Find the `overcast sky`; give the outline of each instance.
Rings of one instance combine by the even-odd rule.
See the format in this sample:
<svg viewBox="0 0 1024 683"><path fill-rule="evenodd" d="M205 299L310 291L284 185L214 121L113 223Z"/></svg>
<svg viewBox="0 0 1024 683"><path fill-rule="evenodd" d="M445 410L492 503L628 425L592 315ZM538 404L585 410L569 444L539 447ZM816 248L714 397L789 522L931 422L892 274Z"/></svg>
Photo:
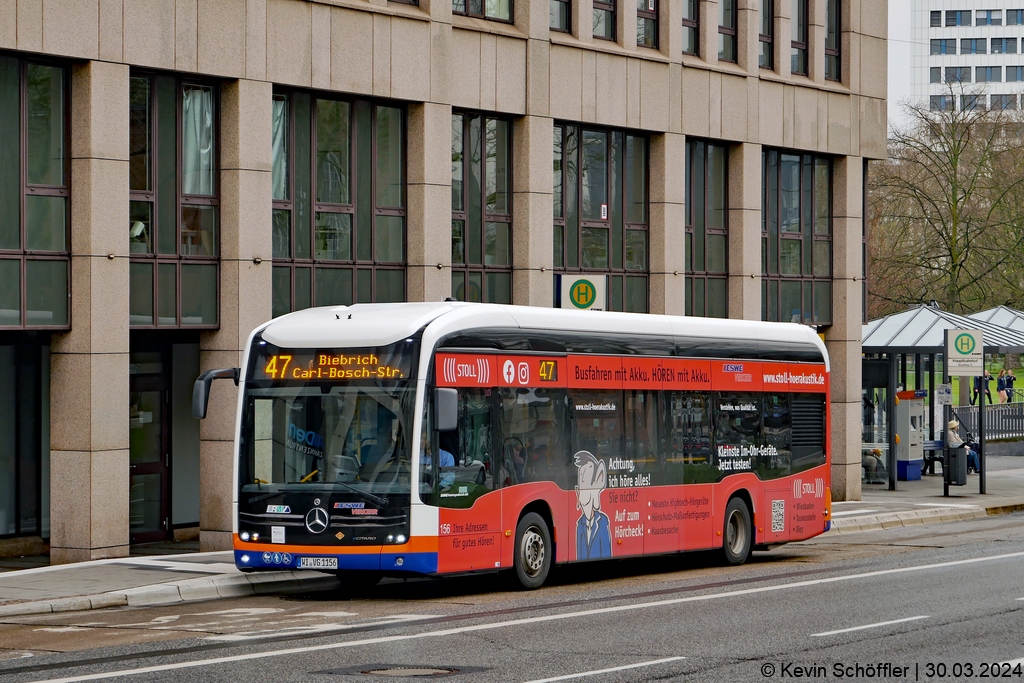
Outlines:
<svg viewBox="0 0 1024 683"><path fill-rule="evenodd" d="M888 118L890 126L905 124L907 117L902 111L901 102L907 98L910 92L911 76L911 0L889 0L888 45Z"/></svg>

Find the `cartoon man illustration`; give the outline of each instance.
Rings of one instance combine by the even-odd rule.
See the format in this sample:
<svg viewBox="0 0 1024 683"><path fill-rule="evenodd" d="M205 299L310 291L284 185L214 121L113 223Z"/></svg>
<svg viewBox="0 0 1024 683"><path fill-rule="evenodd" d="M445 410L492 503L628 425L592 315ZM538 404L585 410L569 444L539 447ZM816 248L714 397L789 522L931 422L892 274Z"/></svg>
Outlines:
<svg viewBox="0 0 1024 683"><path fill-rule="evenodd" d="M577 507L582 513L577 524L577 560L611 558L611 537L608 516L600 511L600 496L606 484L607 476L605 463L586 450L575 453L574 462L577 467L578 484L575 488L577 496Z"/></svg>

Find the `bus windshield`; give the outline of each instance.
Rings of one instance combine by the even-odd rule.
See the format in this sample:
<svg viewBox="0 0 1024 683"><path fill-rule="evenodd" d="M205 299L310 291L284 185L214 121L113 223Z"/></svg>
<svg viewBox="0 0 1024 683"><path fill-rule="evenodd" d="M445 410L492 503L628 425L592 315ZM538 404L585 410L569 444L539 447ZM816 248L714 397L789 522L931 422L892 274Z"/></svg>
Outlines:
<svg viewBox="0 0 1024 683"><path fill-rule="evenodd" d="M397 345L383 349L336 352L290 352L264 346L255 353L245 392L240 478L243 493L321 492L346 498L356 496L380 504L389 493L410 493L410 462L411 420L415 390L411 369L414 343L407 349Z"/></svg>

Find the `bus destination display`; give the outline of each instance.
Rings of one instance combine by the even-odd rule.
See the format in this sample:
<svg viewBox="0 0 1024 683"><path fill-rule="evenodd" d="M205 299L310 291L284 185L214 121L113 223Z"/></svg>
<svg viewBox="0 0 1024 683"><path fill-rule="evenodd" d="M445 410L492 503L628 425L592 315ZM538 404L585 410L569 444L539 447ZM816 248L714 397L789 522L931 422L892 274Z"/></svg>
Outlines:
<svg viewBox="0 0 1024 683"><path fill-rule="evenodd" d="M353 350L339 351L281 351L256 358L254 379L305 381L330 380L350 381L369 380L399 380L408 377L409 365L408 358L390 353L385 354L374 350Z"/></svg>

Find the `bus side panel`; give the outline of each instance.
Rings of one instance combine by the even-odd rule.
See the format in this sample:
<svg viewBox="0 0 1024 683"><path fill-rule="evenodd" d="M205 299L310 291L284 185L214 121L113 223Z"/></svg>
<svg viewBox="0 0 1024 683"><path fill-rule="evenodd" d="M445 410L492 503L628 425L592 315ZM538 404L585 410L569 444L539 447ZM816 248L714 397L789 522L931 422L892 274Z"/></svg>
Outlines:
<svg viewBox="0 0 1024 683"><path fill-rule="evenodd" d="M496 568L500 566L502 496L500 491L493 491L478 498L469 509L439 508L438 572L455 572Z"/></svg>
<svg viewBox="0 0 1024 683"><path fill-rule="evenodd" d="M681 550L688 550L708 549L714 546L714 512L715 484L694 484L682 486L675 489L685 504L679 508L672 509L679 510L683 518L682 523Z"/></svg>
<svg viewBox="0 0 1024 683"><path fill-rule="evenodd" d="M789 529L790 540L794 541L807 539L823 533L824 529L826 502L826 490L828 486L829 465L827 464L800 473L792 477L792 487L790 493L792 497L792 505L787 507L787 521Z"/></svg>
<svg viewBox="0 0 1024 683"><path fill-rule="evenodd" d="M790 540L791 519L797 514L793 504L794 492L796 481L791 482L789 478L765 482L762 507L764 515L758 520L755 535L756 542L760 544L774 544L786 542Z"/></svg>
<svg viewBox="0 0 1024 683"><path fill-rule="evenodd" d="M756 528L761 525L761 516L763 508L763 483L752 473L746 473L726 476L721 482L715 484L715 492L713 502L714 511L711 526L714 534L712 548L722 548L725 511L729 501L733 495L742 490L746 491L753 506L751 511L752 523L756 535Z"/></svg>
<svg viewBox="0 0 1024 683"><path fill-rule="evenodd" d="M569 558L569 547L573 539L574 528L566 514L567 502L571 500L574 506L575 493L560 489L554 482L532 482L501 489L502 503L502 516L501 567L512 567L514 563L515 533L518 522L523 510L532 503L541 502L546 505L551 515L553 526L550 530L555 547L555 562L566 562Z"/></svg>
<svg viewBox="0 0 1024 683"><path fill-rule="evenodd" d="M644 553L664 553L675 552L683 547L684 529L688 528L689 520L684 521L685 499L690 489L679 486L657 486L644 490L647 503L642 515L646 529L644 544Z"/></svg>

